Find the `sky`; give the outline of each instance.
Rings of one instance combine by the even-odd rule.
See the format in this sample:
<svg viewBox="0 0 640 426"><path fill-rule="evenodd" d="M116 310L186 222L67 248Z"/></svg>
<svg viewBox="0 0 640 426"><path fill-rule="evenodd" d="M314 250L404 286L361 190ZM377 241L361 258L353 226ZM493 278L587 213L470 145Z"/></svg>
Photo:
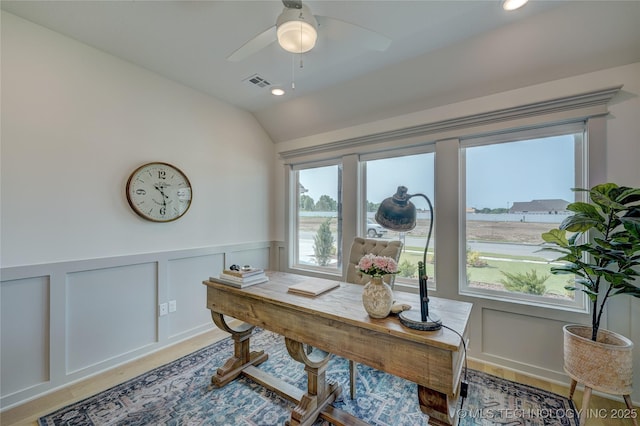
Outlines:
<svg viewBox="0 0 640 426"><path fill-rule="evenodd" d="M466 148L467 176L467 207L484 208L508 208L516 202L538 199L563 199L570 202L575 198L571 188L575 186L574 171L574 147L573 136L559 136L541 139L521 141L512 143L486 145ZM367 162L367 197L369 201L379 202L395 193L398 185L405 185L411 193L424 193L435 203L433 187L434 165L435 154L430 153L412 156L377 160ZM337 166L301 170L300 180L304 187L310 190L307 194L317 201L320 196L326 194L337 200ZM417 208L426 208L426 202L421 198L412 199Z"/></svg>

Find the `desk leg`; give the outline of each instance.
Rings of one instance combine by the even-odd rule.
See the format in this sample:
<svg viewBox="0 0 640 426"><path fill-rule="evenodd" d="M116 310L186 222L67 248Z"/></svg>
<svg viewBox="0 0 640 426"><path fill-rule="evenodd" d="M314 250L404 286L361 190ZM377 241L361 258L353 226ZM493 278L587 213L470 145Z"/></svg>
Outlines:
<svg viewBox="0 0 640 426"><path fill-rule="evenodd" d="M291 357L295 360L304 364L308 377L308 386L307 393L303 395L298 404L292 411L291 418L286 424L289 426L306 425L312 425L325 407L333 402L341 394L341 388L339 384L326 379L326 371L330 357L329 354L316 348L311 353L307 353L303 344L285 337L286 347Z"/></svg>
<svg viewBox="0 0 640 426"><path fill-rule="evenodd" d="M419 404L421 411L429 416L429 425L453 425L457 424L457 417L456 406L458 398L454 397L452 398L443 393L418 385L418 394Z"/></svg>
<svg viewBox="0 0 640 426"><path fill-rule="evenodd" d="M214 386L221 387L232 381L240 375L246 367L259 365L268 359L268 355L261 351L250 351L250 339L254 326L244 323L236 329L231 328L226 322L223 315L215 312L211 311L211 315L214 323L221 329L231 334L234 341L234 356L230 357L222 367L218 368L216 374L212 377L211 382Z"/></svg>

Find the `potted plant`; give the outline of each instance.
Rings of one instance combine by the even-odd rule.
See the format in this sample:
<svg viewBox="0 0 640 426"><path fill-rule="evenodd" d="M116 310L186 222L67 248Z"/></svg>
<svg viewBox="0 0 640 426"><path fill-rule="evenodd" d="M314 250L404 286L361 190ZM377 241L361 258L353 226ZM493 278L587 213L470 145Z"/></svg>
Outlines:
<svg viewBox="0 0 640 426"><path fill-rule="evenodd" d="M565 289L583 291L588 296L591 306L591 326L577 325L565 325L564 330L564 369L572 379L570 398L578 381L585 384L585 394L584 409L592 389L624 396L628 406L632 406L630 400L632 374L632 342L624 336L600 328L602 316L608 301L611 297L625 294L640 298L640 283L638 279L640 262L640 188L621 187L613 183L599 184L590 189L572 189L589 193L590 202L574 202L566 208L575 214L566 218L558 227L542 235L543 240L553 246L542 249L561 253L557 260L565 264L551 268L552 274L571 274L575 276L575 285L567 285ZM567 237L567 232L574 234Z"/></svg>

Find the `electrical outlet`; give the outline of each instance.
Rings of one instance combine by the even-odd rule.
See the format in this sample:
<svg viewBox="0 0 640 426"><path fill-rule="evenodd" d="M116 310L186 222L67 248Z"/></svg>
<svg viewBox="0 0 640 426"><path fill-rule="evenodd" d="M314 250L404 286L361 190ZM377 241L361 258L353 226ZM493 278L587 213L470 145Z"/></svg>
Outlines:
<svg viewBox="0 0 640 426"><path fill-rule="evenodd" d="M171 313L176 311L177 309L177 304L176 300L173 300L169 301L169 312Z"/></svg>
<svg viewBox="0 0 640 426"><path fill-rule="evenodd" d="M168 313L168 305L167 303L163 303L159 305L159 315L162 316L167 315Z"/></svg>

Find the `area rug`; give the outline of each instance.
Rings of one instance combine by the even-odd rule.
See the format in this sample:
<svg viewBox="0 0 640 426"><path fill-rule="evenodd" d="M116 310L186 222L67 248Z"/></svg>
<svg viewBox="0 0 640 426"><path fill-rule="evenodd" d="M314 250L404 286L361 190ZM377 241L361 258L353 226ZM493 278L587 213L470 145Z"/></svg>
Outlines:
<svg viewBox="0 0 640 426"><path fill-rule="evenodd" d="M205 348L79 402L63 408L39 419L39 425L176 425L265 426L282 425L290 418L291 403L243 376L222 388L211 387L210 380L217 370L233 353L233 340L226 338ZM478 371L468 370L469 396L459 408L460 426L522 425L537 426L578 424L577 412L571 401L561 396L539 389L505 380ZM428 417L419 410L415 384L358 363L357 397L352 401L348 395L348 361L334 355L329 362L327 376L341 383L344 395L332 405L356 416L372 425L389 426L415 426L428 424ZM303 365L291 359L286 350L283 337L260 329L252 339L252 350L265 350L270 358L258 367L305 390L307 377ZM320 420L315 425L329 426L327 422Z"/></svg>

